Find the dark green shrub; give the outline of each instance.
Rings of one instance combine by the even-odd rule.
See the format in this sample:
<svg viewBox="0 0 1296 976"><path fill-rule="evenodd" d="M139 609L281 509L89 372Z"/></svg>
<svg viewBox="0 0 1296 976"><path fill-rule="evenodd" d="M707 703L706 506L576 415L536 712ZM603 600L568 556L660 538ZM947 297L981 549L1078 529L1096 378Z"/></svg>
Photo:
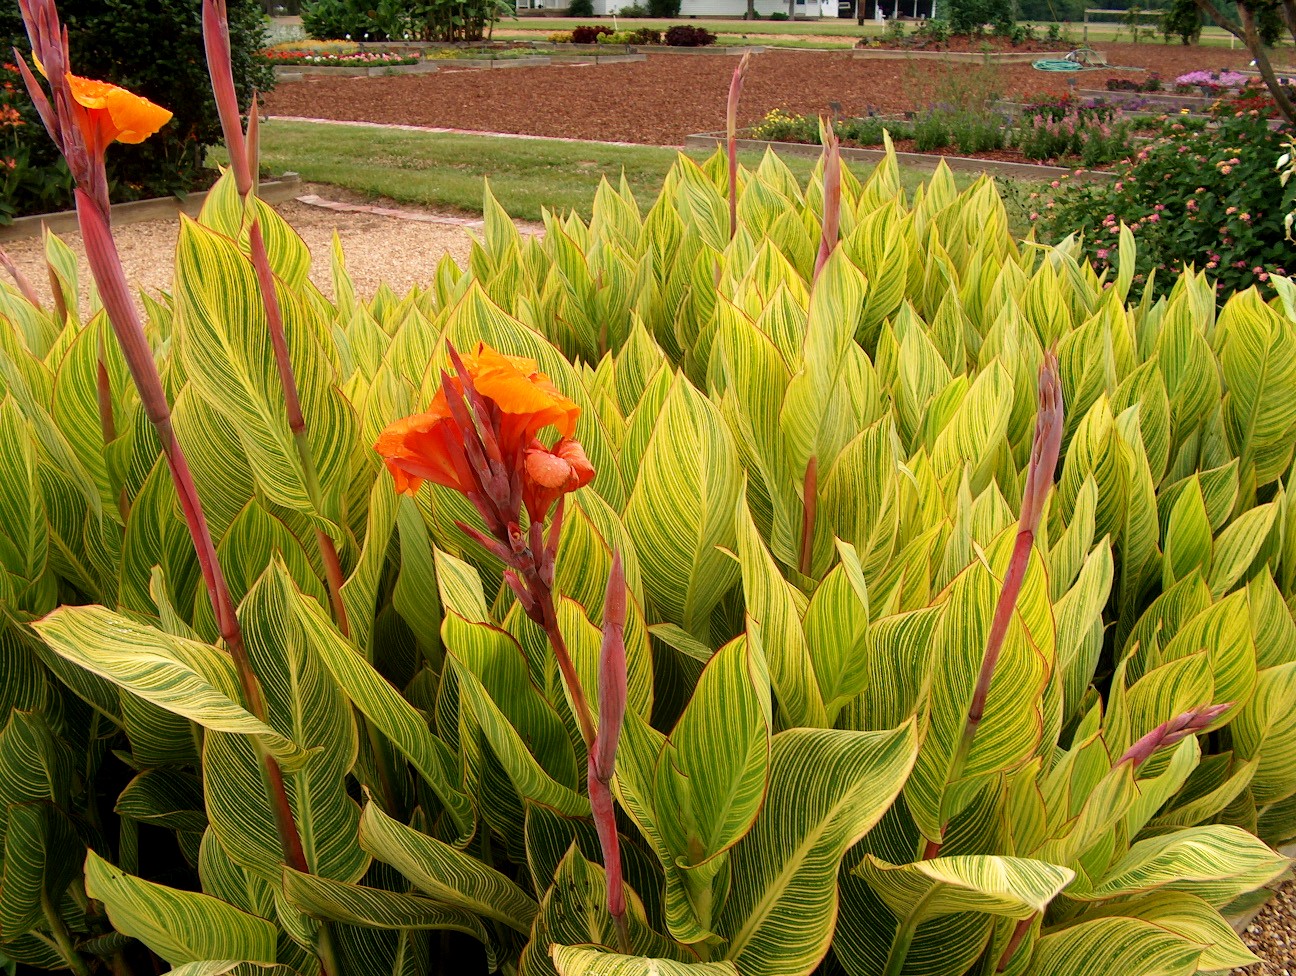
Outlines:
<svg viewBox="0 0 1296 976"><path fill-rule="evenodd" d="M918 117L913 126L913 134L916 149L921 152L944 148L950 144L951 137L948 114L944 112L929 110Z"/></svg>
<svg viewBox="0 0 1296 976"><path fill-rule="evenodd" d="M1173 37L1178 37L1184 45L1195 44L1201 35L1202 23L1200 12L1194 0L1174 0L1162 17L1162 32L1167 42Z"/></svg>
<svg viewBox="0 0 1296 976"><path fill-rule="evenodd" d="M780 11L775 11L768 15L768 19L771 21L787 21L788 19L786 12Z"/></svg>
<svg viewBox="0 0 1296 976"><path fill-rule="evenodd" d="M650 16L649 8L639 3L635 3L628 6L622 7L618 10L618 16L625 18L637 19L646 18Z"/></svg>
<svg viewBox="0 0 1296 976"><path fill-rule="evenodd" d="M222 139L207 72L201 34L201 0L60 0L59 11L68 30L72 62L78 74L119 84L171 110L175 117L155 137L140 145L114 146L107 155L111 194L116 201L183 192L207 186L216 174L204 166L207 149ZM20 81L8 96L27 124L14 129L17 150L29 172L6 185L7 209L15 215L64 208L71 205L70 184L62 175L52 144L31 109ZM259 0L228 0L235 81L245 108L254 89L266 90L273 86L273 71L255 57L264 42L264 16ZM14 0L0 0L5 12L0 23L0 43L9 51L15 44L25 55L29 48Z"/></svg>
<svg viewBox="0 0 1296 976"><path fill-rule="evenodd" d="M1010 25L1011 21L1007 0L950 0L948 7L948 17L953 34L974 36L980 35L988 24L1000 25L1007 21Z"/></svg>
<svg viewBox="0 0 1296 976"><path fill-rule="evenodd" d="M594 16L593 0L571 0L567 12L568 16L577 17L589 17Z"/></svg>
<svg viewBox="0 0 1296 976"><path fill-rule="evenodd" d="M343 39L349 38L359 40L368 37L373 40L388 40L387 34L381 30L374 15L374 10L365 0L314 0L302 8L302 24L309 36L320 40Z"/></svg>
<svg viewBox="0 0 1296 976"><path fill-rule="evenodd" d="M648 0L648 7L650 15L655 18L674 18L680 16L681 6L681 0Z"/></svg>
<svg viewBox="0 0 1296 976"><path fill-rule="evenodd" d="M930 42L937 43L944 43L948 41L951 35L951 29L948 21L941 19L929 19L922 22L916 30L916 36Z"/></svg>
<svg viewBox="0 0 1296 976"><path fill-rule="evenodd" d="M689 25L674 25L666 31L664 37L664 43L669 46L690 47L708 46L715 43L717 36L705 28Z"/></svg>
<svg viewBox="0 0 1296 976"><path fill-rule="evenodd" d="M632 32L630 43L634 45L653 45L660 44L662 40L661 32L650 28L639 28Z"/></svg>

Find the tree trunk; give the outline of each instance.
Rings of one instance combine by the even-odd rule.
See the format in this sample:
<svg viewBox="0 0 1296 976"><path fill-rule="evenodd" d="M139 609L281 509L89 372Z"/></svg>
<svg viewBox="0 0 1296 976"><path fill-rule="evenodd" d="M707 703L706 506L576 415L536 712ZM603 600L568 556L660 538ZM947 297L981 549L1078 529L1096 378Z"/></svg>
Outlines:
<svg viewBox="0 0 1296 976"><path fill-rule="evenodd" d="M1253 13L1246 5L1239 3L1237 8L1242 25L1241 29L1229 21L1219 12L1209 0L1196 0L1199 9L1215 23L1242 41L1251 54L1265 84L1273 98L1278 111L1289 124L1296 124L1296 111L1284 87L1279 82L1257 30Z"/></svg>
<svg viewBox="0 0 1296 976"><path fill-rule="evenodd" d="M756 20L755 0L747 0L747 7L744 20Z"/></svg>

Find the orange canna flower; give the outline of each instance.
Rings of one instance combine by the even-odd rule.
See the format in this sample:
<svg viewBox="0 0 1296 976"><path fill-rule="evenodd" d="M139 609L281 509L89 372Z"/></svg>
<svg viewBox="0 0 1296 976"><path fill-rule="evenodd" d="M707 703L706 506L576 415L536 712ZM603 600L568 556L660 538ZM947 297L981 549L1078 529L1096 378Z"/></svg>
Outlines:
<svg viewBox="0 0 1296 976"><path fill-rule="evenodd" d="M77 112L77 121L90 152L99 154L114 141L132 144L140 143L155 133L172 118L172 113L144 98L113 84L79 77L68 73L67 79L71 95L81 110Z"/></svg>
<svg viewBox="0 0 1296 976"><path fill-rule="evenodd" d="M580 413L580 407L561 393L532 359L504 355L481 342L473 353L461 358L473 388L489 408L491 430L505 466L520 473L532 518L543 518L542 498L551 496L550 507L559 495L588 483L594 472L578 443L570 440ZM465 454L463 433L443 389L439 389L427 411L395 422L385 429L375 446L392 474L397 490L413 495L426 480L467 494L481 489L481 483ZM552 425L561 437L553 452L546 448L535 435ZM448 382L457 395L463 393L464 385L457 375Z"/></svg>

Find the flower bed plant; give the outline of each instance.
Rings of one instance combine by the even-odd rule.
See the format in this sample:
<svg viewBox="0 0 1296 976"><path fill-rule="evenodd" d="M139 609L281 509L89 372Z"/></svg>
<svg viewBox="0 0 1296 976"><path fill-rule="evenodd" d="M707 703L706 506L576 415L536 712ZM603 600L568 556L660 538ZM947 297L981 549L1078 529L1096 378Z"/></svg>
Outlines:
<svg viewBox="0 0 1296 976"><path fill-rule="evenodd" d="M1146 93L1162 91L1164 86L1159 74L1153 72L1139 79L1128 79L1108 78L1105 84L1106 90L1116 92L1142 92Z"/></svg>
<svg viewBox="0 0 1296 976"><path fill-rule="evenodd" d="M1042 161L1067 159L1078 160L1084 167L1098 167L1128 157L1132 151L1130 138L1135 124L1120 108L1108 105L1081 102L1069 97L1029 103L1023 106L1014 133L1014 142L1027 159Z"/></svg>
<svg viewBox="0 0 1296 976"><path fill-rule="evenodd" d="M332 67L373 67L410 65L418 63L419 56L407 53L360 51L344 53L334 53L293 50L272 50L261 51L261 57L275 66L291 66L302 65Z"/></svg>
<svg viewBox="0 0 1296 976"><path fill-rule="evenodd" d="M1083 248L1099 268L1114 261L1122 224L1137 230L1140 241L1136 285L1150 283L1155 272L1154 294L1166 293L1174 286L1174 271L1189 264L1207 270L1223 297L1258 284L1268 294L1273 274L1283 274L1291 261L1291 244L1285 238L1284 218L1296 193L1296 184L1283 184L1273 168L1287 138L1256 109L1238 113L1217 113L1214 126L1190 126L1173 117L1166 120L1158 137L1116 168L1116 182L1063 188L1039 209L1042 235L1051 241L1077 231L1084 235Z"/></svg>
<svg viewBox="0 0 1296 976"><path fill-rule="evenodd" d="M991 109L934 107L918 114L911 122L877 117L842 119L834 126L843 145L868 147L882 144L884 129L896 140L913 139L915 152L932 152L952 147L967 155L1010 149L1019 150L1026 161L1084 165L1088 168L1105 166L1132 154L1132 136L1136 129L1149 124L1145 116L1129 116L1113 106L1078 102L1065 96L1027 104L1013 121ZM753 139L819 144L820 130L818 120L774 109L748 131Z"/></svg>
<svg viewBox="0 0 1296 976"><path fill-rule="evenodd" d="M1176 92L1191 93L1200 92L1209 95L1217 94L1253 83L1257 80L1252 76L1244 73L1230 70L1211 71L1207 70L1198 70L1176 77L1174 87Z"/></svg>
<svg viewBox="0 0 1296 976"><path fill-rule="evenodd" d="M134 304L111 233L102 157L109 141L156 129L158 108L115 88L112 111L77 101L52 3L34 0L32 31L54 95L45 114L78 182L78 217L103 310L84 321L66 248L49 245L60 305L44 307L25 279L1 288L0 650L7 721L0 731L4 958L86 976L130 967L234 976L504 971L525 976L770 976L923 972L1126 976L1223 971L1255 961L1223 918L1289 868L1274 846L1296 838L1294 512L1296 333L1287 307L1243 292L1218 309L1209 279L1187 269L1165 302L1131 301L1139 246L1125 230L1111 276L1098 277L1075 244L1021 247L989 179L958 192L946 168L910 199L891 154L862 181L843 167L830 126L820 173L804 188L772 153L752 170L719 153L701 165L683 155L646 212L625 183L601 187L590 218L548 213L544 237L524 236L486 191L484 231L464 269L444 256L421 289L361 298L335 245L330 301L310 281L306 245L255 194L256 146L229 112L230 166L197 220L181 223L171 301ZM228 62L213 42L213 84L232 107ZM207 0L208 25L219 42L218 0ZM731 88L731 134L746 61Z"/></svg>

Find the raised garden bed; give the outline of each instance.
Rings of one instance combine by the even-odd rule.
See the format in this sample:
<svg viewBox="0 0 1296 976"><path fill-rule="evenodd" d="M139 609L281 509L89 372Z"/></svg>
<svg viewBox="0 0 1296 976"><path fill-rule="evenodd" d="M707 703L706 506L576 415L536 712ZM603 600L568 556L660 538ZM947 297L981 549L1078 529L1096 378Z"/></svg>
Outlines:
<svg viewBox="0 0 1296 976"><path fill-rule="evenodd" d="M399 65L342 66L306 64L274 67L275 81L285 81L300 80L306 77L376 77L405 74L423 74L435 72L439 69L435 61L421 61L415 64Z"/></svg>
<svg viewBox="0 0 1296 976"><path fill-rule="evenodd" d="M995 151L973 156L961 156L954 147L928 152L896 151L895 155L901 165L924 169L935 169L942 160L951 170L976 173L985 172L994 175L1036 181L1058 180L1065 176L1074 181L1113 179L1112 173L1101 170L1074 169L1030 162L1012 151ZM806 143L778 142L748 138L738 138L738 148L743 151L763 152L769 148L780 154L818 156L822 151L822 146ZM712 149L725 146L727 139L725 132L709 132L688 135L685 144L686 148ZM844 147L840 150L844 159L870 164L881 162L887 156L884 149Z"/></svg>
<svg viewBox="0 0 1296 976"><path fill-rule="evenodd" d="M111 208L111 222L115 226L159 219L173 220L179 212L194 217L198 215L207 197L207 191L186 194L183 199L175 196L141 200L115 204ZM0 227L0 243L40 236L45 229L57 234L76 232L79 228L76 211L63 211L55 213L37 214L16 218L12 223ZM293 198L301 192L301 181L297 174L289 173L275 179L260 181L257 195L267 203L278 204Z"/></svg>
<svg viewBox="0 0 1296 976"><path fill-rule="evenodd" d="M1078 98L1085 99L1103 100L1107 104L1124 107L1131 104L1141 107L1154 107L1164 109L1170 112L1177 112L1186 107L1191 112L1202 111L1214 102L1217 98L1198 95L1183 95L1166 92L1138 92L1077 88L1074 92Z"/></svg>

